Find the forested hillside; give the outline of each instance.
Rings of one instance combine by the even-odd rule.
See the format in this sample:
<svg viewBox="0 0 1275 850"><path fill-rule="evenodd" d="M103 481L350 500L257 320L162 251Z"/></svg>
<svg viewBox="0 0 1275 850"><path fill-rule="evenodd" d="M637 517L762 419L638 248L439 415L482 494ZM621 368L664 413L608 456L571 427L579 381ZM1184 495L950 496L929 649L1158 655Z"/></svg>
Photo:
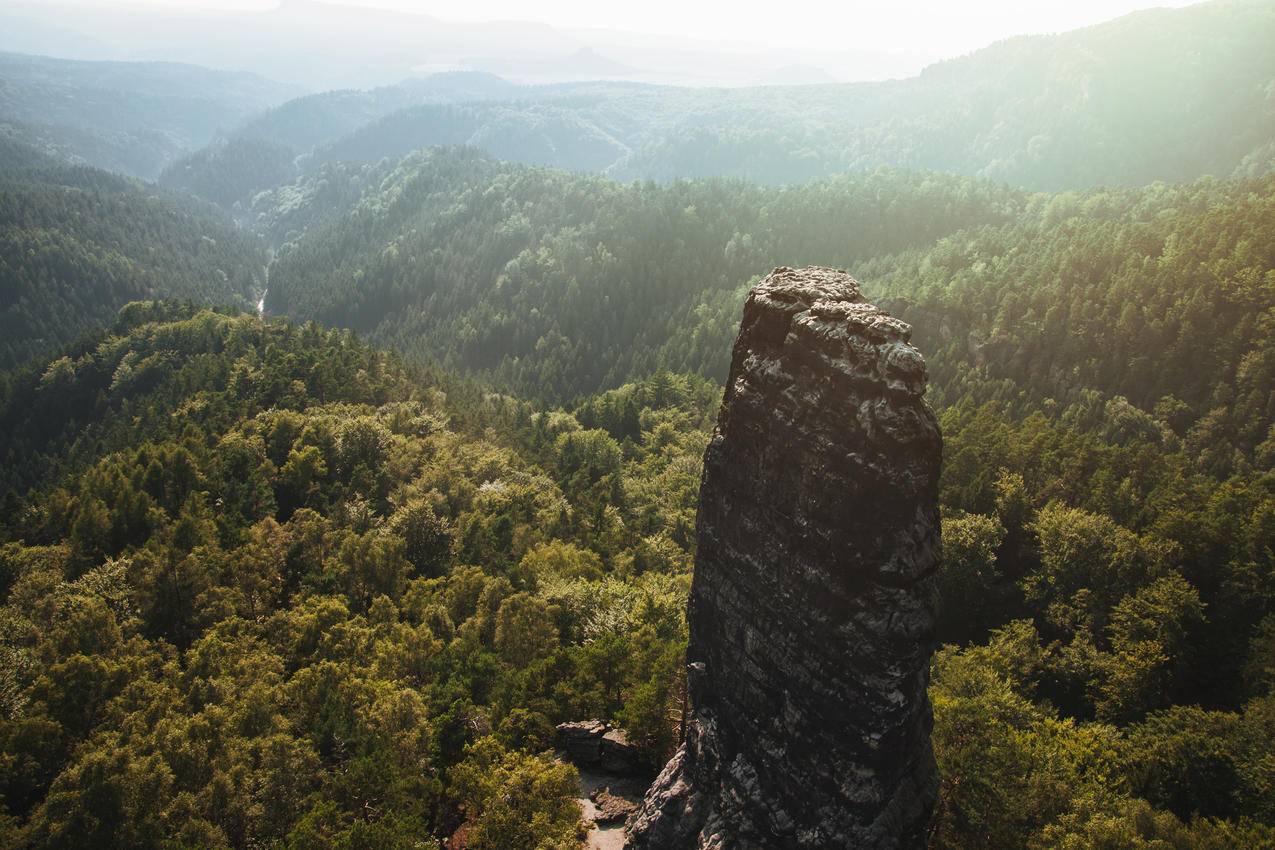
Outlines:
<svg viewBox="0 0 1275 850"><path fill-rule="evenodd" d="M603 173L630 150L631 135L613 132L615 128L569 102L561 103L555 98L545 102L525 102L419 106L395 112L316 149L309 159L316 163L339 161L373 162L384 157L398 158L423 146L469 145L505 161ZM656 123L655 116L626 116L624 121L636 127ZM600 97L589 97L588 101L600 102Z"/></svg>
<svg viewBox="0 0 1275 850"><path fill-rule="evenodd" d="M574 848L579 832L573 771L547 756L553 722L595 715L622 722L656 765L675 740L698 468L719 390L705 381L662 373L552 412L437 374L416 373L343 333L167 304L133 304L103 333L0 380L4 505L0 558L0 791L3 844L38 848L203 846L329 848L433 846L465 822L471 849ZM1157 432L1095 431L1079 421L962 403L945 409L943 620L932 688L941 788L932 848L1259 847L1275 841L1271 803L1275 644L1275 489L1269 472L1214 477Z"/></svg>
<svg viewBox="0 0 1275 850"><path fill-rule="evenodd" d="M235 138L228 140L220 140L171 163L165 168L158 181L163 186L199 197L228 208L256 193L262 187L291 183L298 174L294 152L286 146L254 138Z"/></svg>
<svg viewBox="0 0 1275 850"><path fill-rule="evenodd" d="M287 242L273 266L268 308L296 317L352 327L415 358L488 376L520 392L557 400L595 391L662 369L695 372L721 382L746 287L760 269L816 263L851 268L871 294L913 325L931 364L933 398L946 406L964 397L1013 403L1017 412L1042 404L1128 405L1127 429L1168 427L1219 472L1275 460L1271 429L1275 416L1275 178L1035 196L964 178L884 170L774 191L731 181L622 185L590 177L500 165L467 150L422 151L391 167L333 167L261 200L261 229Z"/></svg>
<svg viewBox="0 0 1275 850"><path fill-rule="evenodd" d="M0 365L9 366L52 350L109 321L126 302L157 296L188 299L205 303L247 306L262 288L266 253L260 241L236 228L217 208L92 168L56 165L37 151L18 143L0 141Z"/></svg>
<svg viewBox="0 0 1275 850"><path fill-rule="evenodd" d="M461 103L481 101L518 99L525 89L491 74L475 72L444 72L405 81L396 85L367 90L341 90L309 95L294 99L254 116L236 133L239 137L269 141L303 151L325 144L380 118L402 109L429 103Z"/></svg>
<svg viewBox="0 0 1275 850"><path fill-rule="evenodd" d="M1108 425L1124 436L1168 426L1206 466L1222 474L1252 464L1270 470L1275 456L1275 176L1255 181L1201 181L1179 186L1156 185L1142 190L1103 190L1033 198L1028 213L1011 224L960 231L926 250L873 261L861 269L868 289L913 323L932 370L935 403L952 404L963 396L1005 402L1020 412L1037 404L1085 406L1084 422L1115 416L1121 423Z"/></svg>
<svg viewBox="0 0 1275 850"><path fill-rule="evenodd" d="M167 162L234 130L249 115L297 95L299 90L251 74L226 72L170 63L86 62L0 52L0 127L51 153L70 160L145 178L155 178Z"/></svg>
<svg viewBox="0 0 1275 850"><path fill-rule="evenodd" d="M1065 34L1008 39L962 58L935 64L913 79L874 83L709 90L605 82L519 88L490 78L418 82L366 92L336 92L299 99L247 124L237 138L284 146L309 170L337 160L373 162L433 145L470 144L507 161L599 172L620 180L729 176L766 184L787 184L884 165L940 170L1049 190L1190 180L1203 176L1260 176L1275 164L1275 7L1267 0L1216 0L1183 9L1155 9ZM236 176L208 178L215 185L239 185L254 174L253 191L275 186L252 168L256 147L242 147L243 161L222 155L215 166Z"/></svg>
<svg viewBox="0 0 1275 850"><path fill-rule="evenodd" d="M673 742L665 710L677 704L698 464L718 391L702 382L665 376L600 399L587 429L570 412L541 413L513 399L414 375L343 333L169 305L133 304L111 330L36 368L4 375L0 400L5 506L0 566L0 844L36 847L431 847L468 819L474 848L572 847L580 831L574 771L549 757L553 722L586 715L622 718L654 764ZM636 418L610 421L604 412L617 404Z"/></svg>
<svg viewBox="0 0 1275 850"><path fill-rule="evenodd" d="M669 178L723 174L767 182L789 182L839 171L885 164L950 171L1049 191L1100 185L1141 185L1156 180L1189 180L1204 175L1259 174L1273 167L1271 139L1275 131L1275 59L1268 47L1275 37L1275 7L1266 0L1217 0L1185 8L1142 11L1104 24L1057 35L1014 38L928 68L915 79L852 86L760 92L750 102L747 93L716 95L714 114L751 111L753 120L695 120L640 147L611 171L615 177Z"/></svg>
<svg viewBox="0 0 1275 850"><path fill-rule="evenodd" d="M868 298L912 326L943 435L938 648L930 670L939 790L930 850L1219 850L1275 846L1275 2L1215 0L1052 36L1009 39L902 81L713 91L606 82L529 87L477 72L434 75L383 88L299 96L258 78L175 65L83 63L0 54L0 847L282 850L580 850L579 776L553 756L554 723L600 717L623 727L653 771L676 748L686 705L686 614L701 470L748 288L776 265L845 267Z"/></svg>
<svg viewBox="0 0 1275 850"><path fill-rule="evenodd" d="M519 87L492 75L472 72L446 72L366 91L342 90L304 96L256 114L230 135L168 164L158 182L228 207L247 201L259 190L292 182L299 173L296 161L309 151L366 126L376 126L377 119L412 106L486 100L514 94Z"/></svg>
<svg viewBox="0 0 1275 850"><path fill-rule="evenodd" d="M282 247L273 266L267 309L295 317L354 328L420 359L487 374L525 393L560 399L603 389L659 369L698 372L721 381L749 278L776 265L819 262L856 268L872 257L925 247L964 227L1007 223L1026 208L1025 194L957 177L885 171L776 191L728 181L628 185L565 172L504 166L470 149L421 151L396 164L355 171L338 165L261 199L259 226L274 238L316 220L300 237Z"/></svg>

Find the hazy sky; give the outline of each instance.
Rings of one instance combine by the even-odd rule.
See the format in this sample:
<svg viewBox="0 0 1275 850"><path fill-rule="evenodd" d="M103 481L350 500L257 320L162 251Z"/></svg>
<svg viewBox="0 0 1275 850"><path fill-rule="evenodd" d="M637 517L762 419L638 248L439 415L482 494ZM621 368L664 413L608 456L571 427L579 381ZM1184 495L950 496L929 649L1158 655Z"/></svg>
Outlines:
<svg viewBox="0 0 1275 850"><path fill-rule="evenodd" d="M347 5L365 5L419 12L453 21L525 20L542 22L565 28L601 28L762 45L835 49L839 47L948 55L964 53L1009 35L1063 31L1107 20L1140 8L1189 5L1191 0L975 0L966 3L949 0L894 0L890 2L863 2L856 0L784 0L762 4L727 0L646 0L625 3L618 0L364 0L342 0ZM130 0L129 5L262 9L275 7L279 0ZM117 0L78 0L98 6L121 5Z"/></svg>

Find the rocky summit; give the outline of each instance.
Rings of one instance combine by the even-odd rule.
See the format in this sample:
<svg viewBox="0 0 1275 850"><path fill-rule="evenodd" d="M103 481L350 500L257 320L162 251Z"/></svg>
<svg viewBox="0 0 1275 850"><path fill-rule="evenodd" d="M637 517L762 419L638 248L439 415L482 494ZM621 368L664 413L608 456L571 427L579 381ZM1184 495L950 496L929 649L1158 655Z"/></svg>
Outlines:
<svg viewBox="0 0 1275 850"><path fill-rule="evenodd" d="M925 360L909 343L910 327L864 301L856 281L839 270L778 268L753 289L747 302L715 433L706 452L698 515L696 568L689 606L688 676L692 710L684 743L656 780L627 829L627 847L654 850L775 848L921 848L936 789L927 685L934 619L934 576L939 554L938 481L942 444L935 416L924 400Z"/></svg>

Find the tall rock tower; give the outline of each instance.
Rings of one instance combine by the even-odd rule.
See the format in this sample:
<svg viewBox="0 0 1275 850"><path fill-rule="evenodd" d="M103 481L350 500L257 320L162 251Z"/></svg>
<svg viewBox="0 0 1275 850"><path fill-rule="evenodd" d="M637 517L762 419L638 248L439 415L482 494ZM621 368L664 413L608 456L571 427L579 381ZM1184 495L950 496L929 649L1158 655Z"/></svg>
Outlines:
<svg viewBox="0 0 1275 850"><path fill-rule="evenodd" d="M752 291L746 305L715 434L706 452L698 515L698 556L689 605L689 674L692 711L685 744L663 770L628 827L628 847L643 850L741 850L922 847L938 781L930 742L931 710L926 691L932 640L934 581L939 542L937 491L942 444L935 417L922 397L927 379L923 358L909 343L910 327L863 301L857 282L840 270L778 268Z"/></svg>

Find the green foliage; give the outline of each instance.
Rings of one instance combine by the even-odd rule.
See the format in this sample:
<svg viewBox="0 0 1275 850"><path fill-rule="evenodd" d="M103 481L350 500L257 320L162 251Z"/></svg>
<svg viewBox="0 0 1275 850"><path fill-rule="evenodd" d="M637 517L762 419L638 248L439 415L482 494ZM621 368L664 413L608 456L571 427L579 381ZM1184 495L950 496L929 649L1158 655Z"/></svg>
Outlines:
<svg viewBox="0 0 1275 850"><path fill-rule="evenodd" d="M940 640L961 643L982 637L987 629L996 624L1010 606L1010 597L1013 593L1012 585L998 568L997 553L1006 538L1006 531L997 517L974 514L944 517L942 524L943 556L938 577L940 597L943 601L938 629Z"/></svg>
<svg viewBox="0 0 1275 850"><path fill-rule="evenodd" d="M1191 655L1206 620L1198 591L1178 574L1169 574L1127 595L1112 610L1108 639L1112 649L1111 670L1102 687L1103 695L1097 706L1099 715L1114 718L1138 717L1153 709L1167 707L1185 693L1174 693L1174 685L1183 681L1191 667Z"/></svg>
<svg viewBox="0 0 1275 850"><path fill-rule="evenodd" d="M699 474L744 293L761 270L810 262L853 267L870 297L913 324L945 435L940 649L931 672L941 796L929 840L934 848L1270 846L1275 825L1275 418L1270 389L1275 378L1275 178L1266 176L1270 13L1240 2L1153 17L1053 39L1016 39L896 86L915 113L850 89L714 93L716 120L681 126L678 115L703 113L702 94L616 87L572 101L549 89L519 107L490 102L508 87L481 80L482 103L418 105L407 88L308 97L254 120L243 133L172 168L165 179L237 210L280 251L270 270L270 310L362 331L407 356L489 382L408 366L344 333L140 297L239 303L257 291L262 248L207 211L91 170L53 168L23 129L0 138L0 276L15 295L0 302L0 364L43 358L0 377L0 844L20 846L436 847L460 827L474 847L573 848L581 836L574 775L548 756L555 722L597 716L621 723L653 767L677 745L686 700L683 659ZM477 152L444 148L361 164L418 148L424 129L447 142L483 136L510 157L661 177L724 172L786 182L891 160L1050 187L1242 171L1254 178L1037 195L973 179L877 168L779 190L720 180L631 184L502 164ZM854 114L853 133L828 121L775 132L775 112ZM118 310L113 326L64 346Z"/></svg>
<svg viewBox="0 0 1275 850"><path fill-rule="evenodd" d="M940 408L995 400L1019 419L1035 413L1100 438L1104 446L1185 453L1201 470L1218 477L1268 467L1275 456L1268 387L1275 378L1270 342L1275 295L1271 231L1275 178L1036 195L955 177L880 170L779 190L722 182L618 185L590 177L504 166L465 150L433 150L357 169L346 163L257 199L264 232L284 244L272 269L269 308L296 317L356 328L416 359L472 372L527 395L561 401L668 369L723 380L742 299L760 269L811 262L853 268L869 296L914 325L916 341L931 366L931 398ZM634 405L605 411L611 436L633 439L641 428ZM996 475L996 465L982 462L960 480Z"/></svg>
<svg viewBox="0 0 1275 850"><path fill-rule="evenodd" d="M158 179L160 184L189 193L225 207L231 207L238 201L254 194L257 189L291 182L295 174L294 162L295 153L288 147L250 138L235 138L230 140L223 140L169 164Z"/></svg>
<svg viewBox="0 0 1275 850"><path fill-rule="evenodd" d="M718 395L704 379L664 373L549 411L439 374L415 373L345 334L156 302L128 305L110 334L4 378L5 488L14 491L0 554L0 761L9 827L31 846L79 841L293 847L432 846L459 826L495 846L570 846L579 828L572 779L545 759L555 722L597 715L622 724L653 767L676 746L685 705L685 617L700 465ZM1017 415L1012 405L966 401L941 411L948 454L941 490L947 560L940 573L944 639L961 642L937 655L932 679L942 796L931 836L934 847L1102 846L1102 842L1262 840L1275 818L1269 803L1275 719L1266 673L1268 619L1275 610L1271 475L1251 471L1221 479L1187 460L1186 448L1157 429L1095 426L1078 409Z"/></svg>
<svg viewBox="0 0 1275 850"><path fill-rule="evenodd" d="M587 715L625 722L654 766L677 742L689 559L686 517L694 512L694 488L647 490L637 484L659 469L695 468L707 437L703 386L669 374L615 391L636 404L639 432L621 443L604 428L583 429L566 410L543 412L442 376L422 375L340 333L164 304L134 304L123 311L112 334L65 356L73 373L48 380L50 363L8 374L1 416L7 433L5 487L23 491L0 546L0 797L19 846L435 847L463 822L474 847L574 847L581 833L575 773L549 758L555 723ZM165 368L125 382L122 370L153 358ZM595 398L583 404L591 417L608 406Z"/></svg>
<svg viewBox="0 0 1275 850"><path fill-rule="evenodd" d="M1106 190L1035 197L1028 214L1010 225L969 230L939 241L932 249L895 258L879 277L869 276L870 291L900 300L895 309L916 327L916 341L931 364L936 403L950 406L966 396L1014 405L1021 414L1043 403L1067 423L1098 432L1108 444L1148 443L1172 449L1180 445L1207 471L1223 477L1256 461L1272 426L1269 407L1271 318L1275 303L1275 256L1263 247L1275 217L1270 178L1257 182L1204 180L1181 186L1153 185L1137 191Z"/></svg>
<svg viewBox="0 0 1275 850"><path fill-rule="evenodd" d="M1031 528L1040 546L1040 569L1025 580L1025 594L1029 603L1044 611L1056 627L1069 632L1081 627L1100 628L1105 621L1105 613L1128 589L1145 583L1161 572L1168 557L1165 545L1140 537L1104 516L1053 503L1041 510Z"/></svg>
<svg viewBox="0 0 1275 850"><path fill-rule="evenodd" d="M259 243L213 209L175 195L163 194L126 179L88 168L55 167L0 175L0 321L0 366L9 367L77 340L89 330L103 326L129 301L159 297L246 306L259 283L266 256ZM71 358L46 364L45 385L53 393L73 378L76 367Z"/></svg>
<svg viewBox="0 0 1275 850"><path fill-rule="evenodd" d="M1237 823L1201 819L1187 825L1169 813L1155 810L1143 800L1131 800L1093 792L1073 803L1073 808L1043 830L1028 846L1032 850L1151 850L1227 850L1240 847L1270 847L1275 840L1275 830L1268 826L1246 821Z"/></svg>
<svg viewBox="0 0 1275 850"><path fill-rule="evenodd" d="M453 769L453 786L472 825L467 845L474 850L576 850L585 834L575 799L578 783L575 769L550 758L506 750L494 738L479 739L467 749L465 759Z"/></svg>
<svg viewBox="0 0 1275 850"><path fill-rule="evenodd" d="M950 648L935 656L931 693L935 712L934 746L940 772L939 799L931 829L930 846L938 848L1012 848L1025 846L1030 837L1065 811L1070 800L1088 787L1101 787L1118 776L1118 731L1098 724L1083 726L1063 719L1019 693L1015 681L996 668L1006 663L1017 666L1014 654L977 649L962 653Z"/></svg>
<svg viewBox="0 0 1275 850"><path fill-rule="evenodd" d="M952 177L881 170L780 191L723 181L624 185L567 173L502 165L468 149L438 149L364 167L351 194L349 165L335 166L257 199L255 208L271 241L287 240L272 267L268 309L291 316L355 328L414 357L489 375L523 393L562 401L669 369L723 379L746 285L761 269L805 262L858 266L869 258L922 247L963 227L1006 223L1024 207L1025 195L1000 187ZM635 410L630 410L625 436L633 436Z"/></svg>
<svg viewBox="0 0 1275 850"><path fill-rule="evenodd" d="M1187 706L1181 706L1152 715L1131 730L1127 750L1130 769L1135 785L1141 796L1184 817L1200 814L1216 816L1234 811L1239 779L1237 771L1243 722L1240 716L1226 712L1210 712Z"/></svg>
<svg viewBox="0 0 1275 850"><path fill-rule="evenodd" d="M935 747L941 775L940 803L931 832L931 847L1207 847L1268 846L1273 838L1270 806L1272 717L1266 677L1267 633L1274 574L1266 513L1275 494L1270 473L1248 473L1220 481L1189 462L1181 447L1148 432L1113 439L1111 431L1087 425L1074 415L1013 415L1014 406L963 402L941 412L946 458L942 486L946 558L939 575L942 635L967 645L946 647L935 657L931 692L935 708Z"/></svg>

